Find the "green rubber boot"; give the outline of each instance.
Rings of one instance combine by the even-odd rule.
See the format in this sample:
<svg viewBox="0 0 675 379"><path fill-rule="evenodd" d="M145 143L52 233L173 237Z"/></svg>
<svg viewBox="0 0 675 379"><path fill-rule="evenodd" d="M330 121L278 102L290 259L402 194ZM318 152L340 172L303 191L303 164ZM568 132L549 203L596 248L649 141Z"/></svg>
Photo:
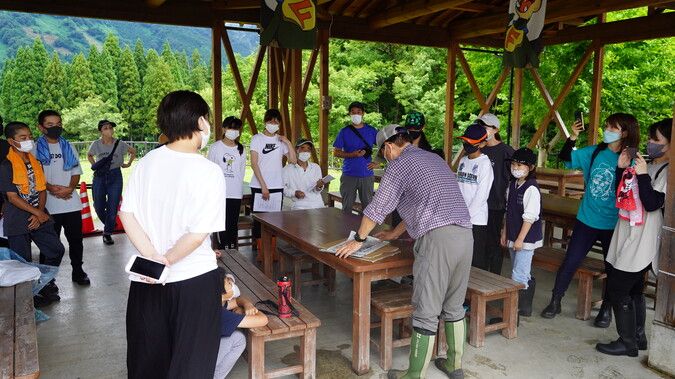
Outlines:
<svg viewBox="0 0 675 379"><path fill-rule="evenodd" d="M437 358L434 362L436 367L447 375L450 379L460 379L464 378L461 363L464 350L464 346L466 338L466 326L465 319L453 322L445 322L444 327L445 327L446 339L448 347L447 354L447 358Z"/></svg>
<svg viewBox="0 0 675 379"><path fill-rule="evenodd" d="M390 379L415 379L426 378L426 373L433 351L436 335L425 335L413 330L411 339L409 363L409 367L407 371L395 370L389 370L387 378Z"/></svg>

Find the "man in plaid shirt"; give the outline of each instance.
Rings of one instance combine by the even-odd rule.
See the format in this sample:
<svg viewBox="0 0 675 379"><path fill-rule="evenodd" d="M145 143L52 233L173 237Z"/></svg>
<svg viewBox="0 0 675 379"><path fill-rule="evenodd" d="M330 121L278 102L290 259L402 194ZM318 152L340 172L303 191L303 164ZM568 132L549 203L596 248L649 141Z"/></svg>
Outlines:
<svg viewBox="0 0 675 379"><path fill-rule="evenodd" d="M463 303L469 278L473 243L470 216L457 183L456 176L441 157L411 145L411 138L406 129L397 125L388 125L377 133L377 144L388 164L378 189L371 203L366 207L360 227L353 240L338 251L338 257L347 257L359 249L366 237L376 225L383 223L386 216L396 209L403 220L394 230L377 233L376 237L386 240L397 239L405 230L415 239L413 272L414 276L412 302L414 309L412 318L413 334L411 341L410 365L406 372L391 369L387 378L422 378L426 376L426 371L432 353L439 316L445 320L445 329L448 346L448 359L438 358L434 364L450 378L462 378L461 360L465 338L464 311Z"/></svg>

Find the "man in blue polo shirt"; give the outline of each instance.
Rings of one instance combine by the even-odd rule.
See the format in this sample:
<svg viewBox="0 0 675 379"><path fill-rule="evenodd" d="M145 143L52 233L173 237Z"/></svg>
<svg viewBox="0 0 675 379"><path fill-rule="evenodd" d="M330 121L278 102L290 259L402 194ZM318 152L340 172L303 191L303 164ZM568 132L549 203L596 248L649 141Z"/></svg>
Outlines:
<svg viewBox="0 0 675 379"><path fill-rule="evenodd" d="M359 102L352 102L349 106L350 124L341 129L334 143L334 157L344 158L340 187L340 193L342 198L343 212L351 214L357 191L363 210L369 204L372 198L374 189L374 178L372 158L372 148L376 141L377 130L370 125L363 122L363 118L365 114L365 106Z"/></svg>

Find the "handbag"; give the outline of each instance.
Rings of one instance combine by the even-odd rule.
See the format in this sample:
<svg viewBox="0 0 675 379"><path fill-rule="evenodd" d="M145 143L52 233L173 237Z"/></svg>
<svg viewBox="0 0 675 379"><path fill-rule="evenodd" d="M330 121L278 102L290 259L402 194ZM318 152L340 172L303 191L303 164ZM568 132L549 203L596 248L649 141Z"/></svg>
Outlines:
<svg viewBox="0 0 675 379"><path fill-rule="evenodd" d="M94 176L99 177L103 177L109 172L113 157L120 141L119 138L115 143L111 153L107 156L94 163L91 167L94 172Z"/></svg>

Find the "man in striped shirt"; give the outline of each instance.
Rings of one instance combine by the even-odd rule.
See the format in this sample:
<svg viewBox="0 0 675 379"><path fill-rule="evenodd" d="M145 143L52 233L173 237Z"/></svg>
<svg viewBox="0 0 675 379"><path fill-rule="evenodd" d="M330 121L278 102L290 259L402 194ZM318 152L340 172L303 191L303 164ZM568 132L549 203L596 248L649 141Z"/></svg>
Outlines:
<svg viewBox="0 0 675 379"><path fill-rule="evenodd" d="M412 318L413 331L409 369L405 372L395 370L389 371L388 378L418 378L426 376L426 372L433 348L439 317L444 318L449 359L439 358L434 364L451 378L463 378L461 363L465 333L463 303L469 277L473 246L472 227L469 213L457 183L456 176L441 157L411 145L411 138L406 129L396 125L388 125L377 133L377 144L388 163L379 188L370 204L366 207L360 227L353 240L338 251L338 257L347 257L359 249L366 237L376 225L383 223L386 216L396 209L403 220L394 230L377 233L376 237L386 240L396 239L406 230L415 241L413 273L414 277L412 303L415 309Z"/></svg>

